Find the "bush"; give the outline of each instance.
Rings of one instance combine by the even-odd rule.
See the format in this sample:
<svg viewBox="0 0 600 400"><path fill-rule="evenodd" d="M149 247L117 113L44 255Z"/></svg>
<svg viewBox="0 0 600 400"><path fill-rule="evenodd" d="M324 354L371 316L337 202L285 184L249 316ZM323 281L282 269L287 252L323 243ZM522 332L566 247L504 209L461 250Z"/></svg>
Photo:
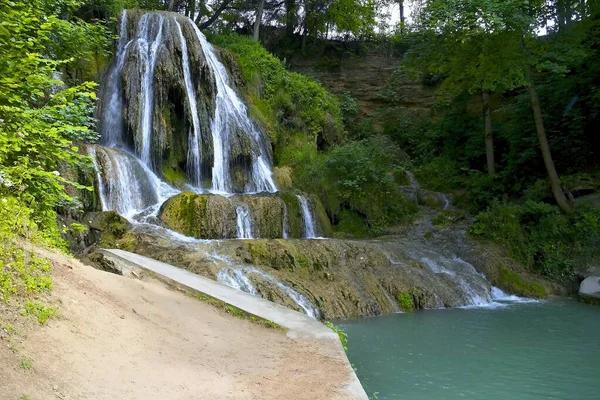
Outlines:
<svg viewBox="0 0 600 400"><path fill-rule="evenodd" d="M336 97L328 93L319 83L308 77L300 74L287 71L283 63L251 38L233 34L215 36L211 38L213 43L233 53L241 69L251 105L268 120L281 131L301 132L322 148L326 148L342 141L343 133L340 108Z"/></svg>
<svg viewBox="0 0 600 400"><path fill-rule="evenodd" d="M600 245L600 207L584 204L577 206L571 214L563 214L558 207L544 203L529 201L521 205L501 203L496 203L486 211L478 214L471 231L475 236L492 240L509 249L512 256L535 271L555 280L566 281L571 278L578 268L583 268L598 258L597 250Z"/></svg>

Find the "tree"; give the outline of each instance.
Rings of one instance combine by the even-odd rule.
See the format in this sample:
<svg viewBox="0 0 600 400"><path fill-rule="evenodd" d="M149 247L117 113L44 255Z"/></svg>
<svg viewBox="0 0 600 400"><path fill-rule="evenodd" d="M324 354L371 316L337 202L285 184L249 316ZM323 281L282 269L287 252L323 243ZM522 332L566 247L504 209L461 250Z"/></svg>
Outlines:
<svg viewBox="0 0 600 400"><path fill-rule="evenodd" d="M566 74L569 61L583 54L577 45L560 53L550 51L541 44L537 34L538 28L545 23L545 1L539 0L526 3L515 0L500 1L494 0L423 0L418 23L427 36L426 45L431 46L425 57L428 62L429 70L445 78L442 87L450 93L463 90L469 92L503 92L519 88L526 88L530 96L535 125L543 159L556 202L567 213L571 207L561 187L559 178L553 163L532 71L546 71L553 74ZM487 140L489 132L486 117L485 130ZM492 163L488 149L488 167ZM435 56L434 52L440 52L441 56ZM412 51L413 57L420 58ZM483 95L484 104L487 98Z"/></svg>
<svg viewBox="0 0 600 400"><path fill-rule="evenodd" d="M256 16L255 20L254 27L253 37L255 41L259 41L259 32L260 26L262 19L265 2L265 0L259 0L259 4L256 12Z"/></svg>
<svg viewBox="0 0 600 400"><path fill-rule="evenodd" d="M110 36L104 27L100 30L74 18L65 19L58 17L67 15L74 3L70 1L16 0L10 4L0 3L0 120L0 194L13 196L34 209L36 222L46 225L56 223L52 217L57 203L72 200L65 192L64 185L69 184L79 188L83 187L62 177L58 171L64 163L73 165L90 163L89 158L80 154L73 141L94 140L96 136L92 129L94 122L92 116L95 82L84 82L65 89L59 87L60 82L56 77L60 70L75 62L72 57L91 58L94 51L104 51L103 57L109 56L106 47L98 49L90 46L97 42L95 35Z"/></svg>

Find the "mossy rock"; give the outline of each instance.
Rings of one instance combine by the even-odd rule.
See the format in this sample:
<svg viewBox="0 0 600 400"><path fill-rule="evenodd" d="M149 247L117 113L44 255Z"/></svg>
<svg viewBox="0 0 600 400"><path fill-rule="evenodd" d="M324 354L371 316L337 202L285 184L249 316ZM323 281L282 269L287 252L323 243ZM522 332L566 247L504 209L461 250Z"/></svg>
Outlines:
<svg viewBox="0 0 600 400"><path fill-rule="evenodd" d="M600 298L598 298L583 294L579 293L577 296L578 301L582 303L598 306L600 306Z"/></svg>
<svg viewBox="0 0 600 400"><path fill-rule="evenodd" d="M527 297L540 298L548 297L548 293L546 289L543 285L524 276L504 268L500 270L499 276L498 285L511 293Z"/></svg>
<svg viewBox="0 0 600 400"><path fill-rule="evenodd" d="M160 220L170 228L178 232L201 239L218 239L237 238L237 215L236 208L241 204L246 205L250 211L253 228L253 238L270 238L275 239L283 237L284 225L289 229L289 237L303 237L303 221L300 206L296 195L292 192L281 192L274 194L224 196L209 194L197 194L190 192L185 192L177 195L168 200L163 204L159 216ZM318 233L322 236L330 236L331 228L328 217L318 199L311 197L311 204L315 217L318 222Z"/></svg>
<svg viewBox="0 0 600 400"><path fill-rule="evenodd" d="M91 229L99 232L99 246L107 248L114 247L117 242L121 239L132 229L132 225L123 217L114 211L105 211L107 212L89 213L84 216L84 221L88 224Z"/></svg>
<svg viewBox="0 0 600 400"><path fill-rule="evenodd" d="M293 185L292 177L293 173L292 169L288 165L283 167L274 167L273 172L273 177L277 185L280 190L284 190L291 189Z"/></svg>
<svg viewBox="0 0 600 400"><path fill-rule="evenodd" d="M169 199L162 205L159 216L160 220L170 228L186 235L201 239L228 238L236 238L236 219L237 217L235 207L229 199L222 196L198 194L190 192L183 192Z"/></svg>

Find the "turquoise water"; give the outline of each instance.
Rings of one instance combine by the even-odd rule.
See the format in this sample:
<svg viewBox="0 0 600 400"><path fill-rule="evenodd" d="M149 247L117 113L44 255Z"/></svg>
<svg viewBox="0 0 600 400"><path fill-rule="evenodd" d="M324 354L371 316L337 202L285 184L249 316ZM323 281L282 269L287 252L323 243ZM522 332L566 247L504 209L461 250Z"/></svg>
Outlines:
<svg viewBox="0 0 600 400"><path fill-rule="evenodd" d="M581 304L571 300L552 300L533 304L515 304L502 308L431 310L407 314L399 314L341 322L336 325L346 331L349 337L348 356L368 394L374 399L432 400L437 399L535 400L542 399L600 399L600 308Z"/></svg>

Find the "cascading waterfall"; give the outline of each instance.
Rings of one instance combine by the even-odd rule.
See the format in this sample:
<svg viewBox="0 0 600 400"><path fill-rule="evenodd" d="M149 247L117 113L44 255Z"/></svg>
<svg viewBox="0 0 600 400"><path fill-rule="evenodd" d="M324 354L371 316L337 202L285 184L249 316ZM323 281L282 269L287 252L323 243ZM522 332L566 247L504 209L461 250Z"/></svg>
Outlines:
<svg viewBox="0 0 600 400"><path fill-rule="evenodd" d="M260 293L256 290L248 276L250 274L254 274L274 285L284 292L292 300L309 316L316 319L320 319L320 311L302 294L282 283L275 278L253 267L232 268L228 267L219 270L217 274L217 280L226 285L246 292L255 295Z"/></svg>
<svg viewBox="0 0 600 400"><path fill-rule="evenodd" d="M296 195L297 198L301 207L303 224L304 226L304 238L317 238L316 231L313 216L309 206L308 201L305 197L301 195Z"/></svg>
<svg viewBox="0 0 600 400"><path fill-rule="evenodd" d="M215 77L217 91L215 115L211 125L214 150L214 162L212 174L213 178L212 190L219 193L231 193L233 189L231 177L229 156L230 140L236 129L240 129L248 134L254 147L253 151L259 153L252 159L251 174L252 179L246 185L246 193L269 192L276 192L277 189L272 176L272 172L265 141L262 134L249 117L247 108L238 96L236 92L229 84L229 78L226 68L218 59L212 46L196 25L191 23L201 44L203 52Z"/></svg>
<svg viewBox="0 0 600 400"><path fill-rule="evenodd" d="M250 239L254 238L253 233L253 225L250 210L247 204L239 203L241 204L236 205L237 223L236 229L237 231L237 238L242 239Z"/></svg>
<svg viewBox="0 0 600 400"><path fill-rule="evenodd" d="M164 202L169 197L179 192L163 182L134 156L123 151L111 148L99 146L88 146L88 153L92 158L97 171L99 186L99 196L103 211L113 210L129 219L148 208Z"/></svg>
<svg viewBox="0 0 600 400"><path fill-rule="evenodd" d="M142 162L151 168L152 163L151 154L153 126L153 114L152 114L154 98L154 75L158 51L162 42L164 19L161 14L151 13L146 13L141 18L138 25L138 46L140 58L146 62L140 65L143 69L141 92L141 103L140 128L142 135L142 142L138 150L140 154ZM158 25L158 30L155 36L153 37L151 28Z"/></svg>
<svg viewBox="0 0 600 400"><path fill-rule="evenodd" d="M197 104L195 92L193 85L191 76L189 58L187 46L187 42L184 37L180 23L176 19L175 22L179 35L182 51L182 61L186 91L190 113L192 120L193 135L189 135L188 147L189 146L187 162L188 169L192 183L198 189L201 185L201 166L200 125L197 108Z"/></svg>
<svg viewBox="0 0 600 400"><path fill-rule="evenodd" d="M126 51L129 44L126 26L127 26L127 13L125 9L121 15L120 34L117 44L116 53L116 62L109 75L106 83L109 96L106 103L107 111L101 125L102 129L101 133L102 143L110 147L114 147L122 140L123 132L123 119L122 115L123 105L123 99L121 95L120 73L123 67L125 61Z"/></svg>

